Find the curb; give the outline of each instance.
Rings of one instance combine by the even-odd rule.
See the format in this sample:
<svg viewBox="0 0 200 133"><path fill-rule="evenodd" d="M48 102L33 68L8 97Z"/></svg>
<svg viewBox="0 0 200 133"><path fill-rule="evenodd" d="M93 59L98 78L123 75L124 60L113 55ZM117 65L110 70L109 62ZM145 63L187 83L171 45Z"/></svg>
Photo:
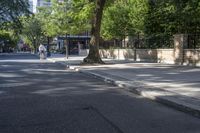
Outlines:
<svg viewBox="0 0 200 133"><path fill-rule="evenodd" d="M56 61L52 59L48 58L47 59L47 60L53 63L56 63Z"/></svg>
<svg viewBox="0 0 200 133"><path fill-rule="evenodd" d="M47 60L53 63L56 63L62 65L71 70L78 71L79 71L79 69L75 67L70 66L67 62L60 62L53 59L47 58Z"/></svg>
<svg viewBox="0 0 200 133"><path fill-rule="evenodd" d="M45 59L49 61L50 61L50 62L59 64L64 65L65 65L66 67L67 63L57 61L53 59L49 58Z"/></svg>
<svg viewBox="0 0 200 133"><path fill-rule="evenodd" d="M62 62L58 62L52 59L48 60L54 63L57 63L65 66L69 69L75 71L86 74L90 76L92 76L105 82L112 85L117 86L124 89L125 90L135 94L140 95L144 97L160 103L166 105L175 109L189 114L196 117L200 118L200 103L198 99L192 98L182 95L172 92L168 91L158 88L148 86L143 84L136 81L131 82L133 83L129 83L126 81L119 81L113 78L107 77L97 73L79 69L77 66L71 66L66 63ZM188 100L189 98L189 102Z"/></svg>
<svg viewBox="0 0 200 133"><path fill-rule="evenodd" d="M198 105L190 103L197 103L200 101L197 99L193 98L189 98L189 103L188 101L188 97L168 91L157 88L153 88L146 86L143 85L137 82L131 84L126 82L127 81L118 81L112 78L107 77L97 73L91 72L84 70L79 70L80 72L94 77L104 81L104 82L117 86L126 90L127 91L140 95L144 97L158 102L173 108L180 111L184 112L196 117L200 118L200 102Z"/></svg>

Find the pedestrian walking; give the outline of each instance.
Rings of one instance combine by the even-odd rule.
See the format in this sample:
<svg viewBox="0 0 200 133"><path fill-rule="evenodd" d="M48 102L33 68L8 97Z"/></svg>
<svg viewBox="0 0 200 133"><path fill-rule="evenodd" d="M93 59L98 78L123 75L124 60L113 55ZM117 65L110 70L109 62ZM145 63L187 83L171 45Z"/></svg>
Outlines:
<svg viewBox="0 0 200 133"><path fill-rule="evenodd" d="M39 49L40 59L46 59L46 49L44 45L40 44Z"/></svg>

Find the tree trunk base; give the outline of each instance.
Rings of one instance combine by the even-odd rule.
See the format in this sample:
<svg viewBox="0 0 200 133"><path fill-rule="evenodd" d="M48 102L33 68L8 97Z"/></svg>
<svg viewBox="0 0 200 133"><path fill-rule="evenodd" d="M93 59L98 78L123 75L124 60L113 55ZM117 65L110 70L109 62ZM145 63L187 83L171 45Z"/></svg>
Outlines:
<svg viewBox="0 0 200 133"><path fill-rule="evenodd" d="M100 59L102 58L93 58L95 57L90 58L88 55L87 57L83 59L83 64L106 64Z"/></svg>

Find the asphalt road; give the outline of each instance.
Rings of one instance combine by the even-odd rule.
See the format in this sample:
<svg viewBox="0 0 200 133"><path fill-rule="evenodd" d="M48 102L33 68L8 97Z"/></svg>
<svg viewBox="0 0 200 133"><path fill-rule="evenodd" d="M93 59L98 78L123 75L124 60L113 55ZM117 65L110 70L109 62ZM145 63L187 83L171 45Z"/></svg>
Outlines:
<svg viewBox="0 0 200 133"><path fill-rule="evenodd" d="M63 66L39 60L34 56L27 54L23 55L0 55L0 133L200 133L200 119L194 117L136 95L124 91L116 87L106 84L103 82L78 72L67 71Z"/></svg>

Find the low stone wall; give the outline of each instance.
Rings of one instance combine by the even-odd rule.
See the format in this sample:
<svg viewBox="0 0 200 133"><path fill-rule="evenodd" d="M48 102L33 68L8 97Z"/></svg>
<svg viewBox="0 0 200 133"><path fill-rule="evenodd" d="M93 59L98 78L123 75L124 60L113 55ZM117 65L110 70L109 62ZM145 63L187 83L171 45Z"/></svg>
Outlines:
<svg viewBox="0 0 200 133"><path fill-rule="evenodd" d="M155 49L136 49L135 53L136 51L136 61L144 61L157 62L157 50Z"/></svg>
<svg viewBox="0 0 200 133"><path fill-rule="evenodd" d="M160 63L174 64L174 49L157 49L157 62Z"/></svg>
<svg viewBox="0 0 200 133"><path fill-rule="evenodd" d="M183 54L184 60L184 65L185 65L200 66L200 49L184 49L184 56Z"/></svg>
<svg viewBox="0 0 200 133"><path fill-rule="evenodd" d="M125 60L130 60L141 61L154 62L170 64L175 64L176 61L174 49L101 49L100 52L101 57L103 58L107 58ZM187 65L200 66L200 49L184 49L183 54L183 63L181 64ZM79 54L83 56L85 56L88 54L89 50L81 50Z"/></svg>
<svg viewBox="0 0 200 133"><path fill-rule="evenodd" d="M101 57L105 58L120 59L131 59L137 61L143 61L165 63L174 63L174 57L173 59L174 54L173 49L113 49L107 50L101 49L100 52Z"/></svg>
<svg viewBox="0 0 200 133"><path fill-rule="evenodd" d="M135 53L133 49L101 49L100 52L101 57L104 58L121 59L134 59L135 55Z"/></svg>
<svg viewBox="0 0 200 133"><path fill-rule="evenodd" d="M185 49L189 46L188 43L188 35L186 34L177 34L173 36L174 38L174 48L172 49L107 49L100 49L100 54L102 58L123 59L128 60L154 62L171 64L184 65L200 66L200 49ZM79 55L86 55L88 54L88 50L83 50L85 51L79 51Z"/></svg>

